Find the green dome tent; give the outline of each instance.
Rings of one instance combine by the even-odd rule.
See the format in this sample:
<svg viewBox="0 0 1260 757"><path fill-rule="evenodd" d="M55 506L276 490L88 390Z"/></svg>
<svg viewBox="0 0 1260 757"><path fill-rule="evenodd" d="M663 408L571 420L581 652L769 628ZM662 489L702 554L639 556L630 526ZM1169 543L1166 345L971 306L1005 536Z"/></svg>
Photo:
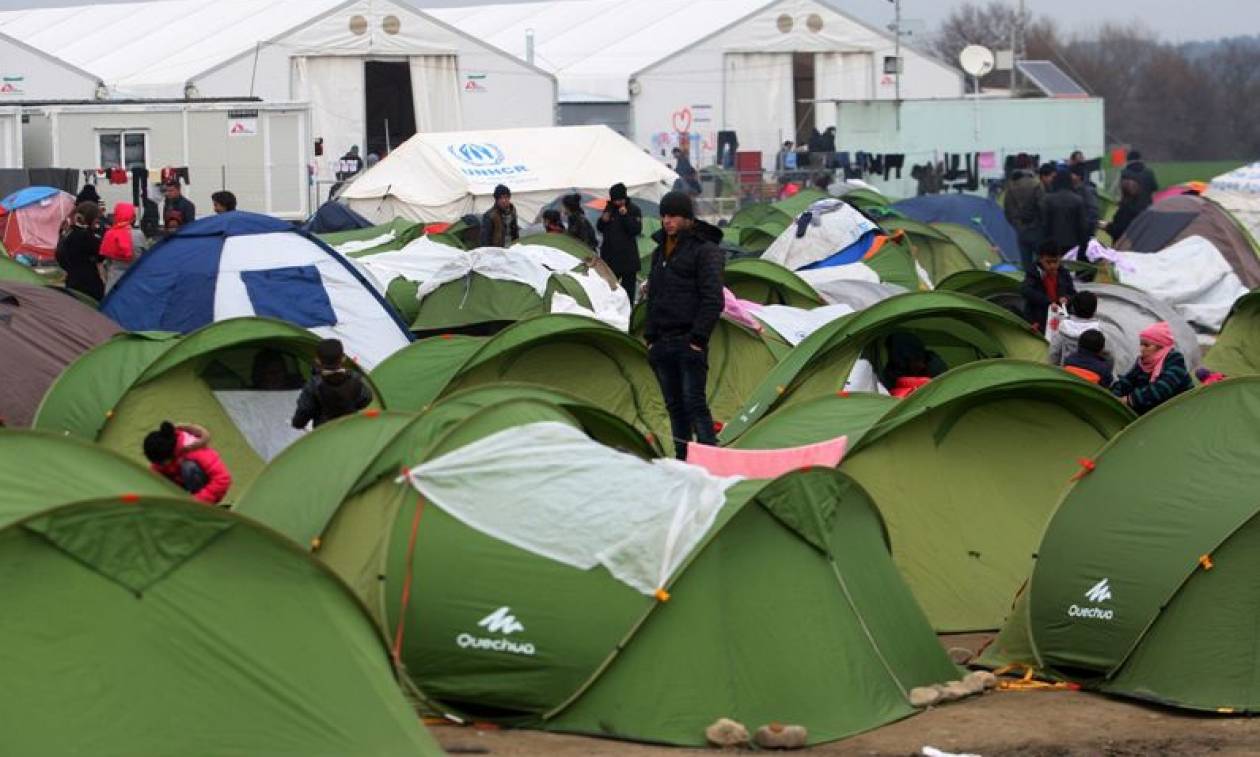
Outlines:
<svg viewBox="0 0 1260 757"><path fill-rule="evenodd" d="M826 395L784 407L764 417L737 437L729 446L742 449L783 449L825 442L841 436L848 436L850 448L894 406L899 401L891 397L871 392L853 392Z"/></svg>
<svg viewBox="0 0 1260 757"><path fill-rule="evenodd" d="M950 368L981 359L1007 357L1038 361L1045 359L1046 343L1023 320L983 300L949 292L919 292L895 296L833 322L807 337L775 367L722 432L721 441L729 444L758 419L777 408L831 394L843 389L858 360L867 357L878 367L883 365L884 340L893 332L905 331L918 335L929 349L937 352Z"/></svg>
<svg viewBox="0 0 1260 757"><path fill-rule="evenodd" d="M873 211L885 211L877 215L897 214L891 207L894 200L887 197L875 190L861 187L857 187L844 192L840 198L867 214Z"/></svg>
<svg viewBox="0 0 1260 757"><path fill-rule="evenodd" d="M660 511L634 528L608 530L609 521L643 513L593 495L587 484L616 488L629 475L718 480L669 460L652 466L587 442L555 406L519 400L479 412L435 439L403 445L414 485L395 478L398 460L375 457L368 442L390 436L358 420L313 435L286 452L246 496L241 509L302 543L318 544L318 555L338 572L362 575L408 673L428 699L455 713L519 726L676 745L703 746L705 727L719 716L757 725L775 720L807 725L811 743L836 739L911 715L907 690L957 676L889 561L878 515L857 486L834 470L814 469L770 481L747 481L705 496L708 516L685 530L686 546L663 552L670 568L658 590L645 592L635 581L637 563L655 571L656 560L623 562L620 546L586 567L574 563L574 553L610 537L657 556L664 530L690 498L652 503ZM260 493L289 491L314 469L322 479L299 509ZM520 463L537 453L565 463L544 471ZM356 491L365 467L377 472L374 486ZM548 534L559 539L546 551L533 539ZM506 521L493 514L505 507L518 514ZM321 466L314 460L336 456L338 466Z"/></svg>
<svg viewBox="0 0 1260 757"><path fill-rule="evenodd" d="M352 258L368 257L379 253L399 250L415 239L424 235L424 225L403 218L396 218L390 222L366 228L315 235L339 253Z"/></svg>
<svg viewBox="0 0 1260 757"><path fill-rule="evenodd" d="M1102 389L1049 365L1020 361L997 360L972 363L944 374L896 404L852 445L840 468L867 490L888 524L894 560L937 632L962 632L1001 628L1014 594L1025 578L1038 540L1062 490L1079 466L1079 459L1090 457L1135 417Z"/></svg>
<svg viewBox="0 0 1260 757"><path fill-rule="evenodd" d="M162 333L124 333L88 352L71 364L50 388L36 414L32 427L94 441L146 465L142 450L143 438L164 420L195 423L210 430L213 448L221 454L234 479L230 497L241 491L271 457L301 433L289 427L299 390L314 362L314 351L321 338L309 331L276 319L236 318L211 324L183 337ZM261 388L256 360L266 351L284 362L283 387Z"/></svg>
<svg viewBox="0 0 1260 757"><path fill-rule="evenodd" d="M1221 372L1228 376L1238 376L1250 374L1260 374L1260 291L1254 291L1240 298L1235 302L1218 338L1205 356L1204 364L1212 370Z"/></svg>
<svg viewBox="0 0 1260 757"><path fill-rule="evenodd" d="M801 308L813 308L825 304L824 300L811 286L795 273L776 263L756 258L733 260L726 265L724 282L727 288L741 299L765 305L784 305Z"/></svg>
<svg viewBox="0 0 1260 757"><path fill-rule="evenodd" d="M1181 396L1140 418L1094 458L1094 469L1068 489L1043 535L1027 592L997 643L1009 662L1031 663L1053 674L1075 678L1106 692L1200 711L1260 712L1257 662L1252 652L1260 611L1253 599L1257 557L1260 553L1260 499L1260 377L1244 377L1214 384Z"/></svg>
<svg viewBox="0 0 1260 757"><path fill-rule="evenodd" d="M793 223L793 215L770 203L752 203L739 209L731 218L728 227L723 231L744 250L750 253L760 254L766 250L775 239Z"/></svg>
<svg viewBox="0 0 1260 757"><path fill-rule="evenodd" d="M0 527L0 569L7 613L0 636L0 660L10 694L0 702L6 750L24 754L174 754L178 753L299 755L322 754L441 754L398 689L385 643L360 603L328 571L281 536L227 512L178 499L140 496L92 499L10 513ZM73 470L77 456L63 461L64 469Z"/></svg>
<svg viewBox="0 0 1260 757"><path fill-rule="evenodd" d="M905 232L914 259L928 274L934 285L954 273L967 270L986 270L1002 262L1000 255L981 234L956 224L927 224L907 218L888 217L880 220L880 225L890 232Z"/></svg>
<svg viewBox="0 0 1260 757"><path fill-rule="evenodd" d="M640 341L597 320L575 315L553 314L516 323L483 343L451 340L435 347L431 338L409 346L380 366L383 398L390 409L421 410L436 399L468 387L514 382L535 384L567 392L619 417L671 450L669 423L655 377L647 362L646 349ZM432 379L424 376L432 369ZM434 360L442 361L431 369Z"/></svg>
<svg viewBox="0 0 1260 757"><path fill-rule="evenodd" d="M31 268L8 257L0 244L0 281L14 282L41 286L46 285L50 282Z"/></svg>

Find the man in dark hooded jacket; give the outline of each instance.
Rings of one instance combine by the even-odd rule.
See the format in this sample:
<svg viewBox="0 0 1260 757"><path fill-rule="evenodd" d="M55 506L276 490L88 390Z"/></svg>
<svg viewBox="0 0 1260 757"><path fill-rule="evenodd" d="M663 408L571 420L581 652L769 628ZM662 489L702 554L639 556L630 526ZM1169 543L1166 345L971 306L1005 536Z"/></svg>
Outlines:
<svg viewBox="0 0 1260 757"><path fill-rule="evenodd" d="M303 429L310 422L316 427L336 418L351 414L367 407L373 399L372 391L358 374L351 371L345 366L343 345L338 339L324 339L316 347L317 365L314 375L303 388L298 399L296 411L291 423L294 428Z"/></svg>
<svg viewBox="0 0 1260 757"><path fill-rule="evenodd" d="M638 238L642 232L642 212L628 197L627 187L619 182L611 187L609 193L609 202L597 223L596 228L603 237L601 257L619 279L633 306L636 297L637 279L641 266L638 244Z"/></svg>
<svg viewBox="0 0 1260 757"><path fill-rule="evenodd" d="M1122 179L1130 177L1137 181L1144 196L1149 200L1159 188L1158 182L1154 173L1143 161L1141 153L1136 150L1130 150L1127 156L1128 163L1122 171Z"/></svg>
<svg viewBox="0 0 1260 757"><path fill-rule="evenodd" d="M658 243L653 255L648 281L645 339L648 345L649 361L657 377L670 418L676 457L685 460L687 444L694 438L699 444L716 445L716 431L706 397L709 339L724 308L723 278L725 257L718 244L723 236L721 230L695 218L692 198L683 192L670 192L660 201L662 228L653 238Z"/></svg>
<svg viewBox="0 0 1260 757"><path fill-rule="evenodd" d="M1035 264L1036 253L1041 241L1041 213L1040 204L1045 192L1043 185L1035 172L1032 157L1024 152L1016 157L1014 170L1008 180L1004 200L1004 212L1008 221L1016 231L1020 249L1021 263L1026 270Z"/></svg>

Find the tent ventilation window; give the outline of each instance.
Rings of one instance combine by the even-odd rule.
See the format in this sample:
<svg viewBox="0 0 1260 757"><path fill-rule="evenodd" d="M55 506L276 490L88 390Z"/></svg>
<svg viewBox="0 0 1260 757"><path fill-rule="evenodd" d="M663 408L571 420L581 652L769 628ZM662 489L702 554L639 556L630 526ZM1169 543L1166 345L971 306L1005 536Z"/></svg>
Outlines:
<svg viewBox="0 0 1260 757"><path fill-rule="evenodd" d="M365 17L361 15L355 15L350 18L349 23L349 30L358 37L366 33L368 28L368 23Z"/></svg>

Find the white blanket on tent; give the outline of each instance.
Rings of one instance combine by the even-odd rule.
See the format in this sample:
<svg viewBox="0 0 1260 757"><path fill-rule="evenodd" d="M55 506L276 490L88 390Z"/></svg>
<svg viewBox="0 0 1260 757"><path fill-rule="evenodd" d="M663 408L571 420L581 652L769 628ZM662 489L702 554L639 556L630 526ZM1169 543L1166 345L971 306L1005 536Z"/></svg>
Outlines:
<svg viewBox="0 0 1260 757"><path fill-rule="evenodd" d="M1120 282L1138 289L1172 306L1188 321L1204 331L1219 332L1235 301L1248 291L1225 258L1209 240L1193 235L1157 253L1117 252L1124 264L1116 266Z"/></svg>
<svg viewBox="0 0 1260 757"><path fill-rule="evenodd" d="M754 312L754 316L793 346L799 345L804 339L819 329L837 319L855 312L854 308L843 304L837 304L808 309L779 305L764 306Z"/></svg>
<svg viewBox="0 0 1260 757"><path fill-rule="evenodd" d="M628 332L632 309L627 295L621 286L610 286L598 273L589 270L582 274L572 272L567 275L581 286L591 304L590 308L585 307L572 297L562 293L553 294L551 305L551 313L568 313L588 316L604 322L623 332Z"/></svg>
<svg viewBox="0 0 1260 757"><path fill-rule="evenodd" d="M345 255L371 249L392 242L397 236L395 231L391 230L386 233L377 237L363 240L352 240L333 247L334 250Z"/></svg>
<svg viewBox="0 0 1260 757"><path fill-rule="evenodd" d="M812 204L808 210L813 216L804 236L797 238L797 226L795 222L775 240L761 257L795 271L828 258L856 243L863 235L877 229L875 224L851 206L838 199L824 199Z"/></svg>
<svg viewBox="0 0 1260 757"><path fill-rule="evenodd" d="M358 265L369 272L385 288L394 278L402 278L408 281L422 283L433 277L437 272L457 258L462 250L432 241L426 237L422 237L395 251L391 251L352 260Z"/></svg>
<svg viewBox="0 0 1260 757"><path fill-rule="evenodd" d="M442 266L422 282L417 294L417 299L421 300L444 284L461 279L473 273L497 280L512 281L528 285L536 291L540 297L545 296L549 280L553 272L568 272L582 265L581 261L565 252L541 245L520 245L510 249L490 247L480 248L469 251L459 251Z"/></svg>
<svg viewBox="0 0 1260 757"><path fill-rule="evenodd" d="M232 420L242 435L263 461L269 463L282 451L306 433L305 430L294 429L290 423L295 411L300 390L221 390L213 392L216 398Z"/></svg>
<svg viewBox="0 0 1260 757"><path fill-rule="evenodd" d="M726 491L741 479L716 477L699 468L674 460L645 461L593 442L579 430L555 421L522 425L489 436L410 469L405 477L427 500L471 528L519 548L581 570L604 566L615 578L649 597L665 586L711 528L725 501Z"/></svg>

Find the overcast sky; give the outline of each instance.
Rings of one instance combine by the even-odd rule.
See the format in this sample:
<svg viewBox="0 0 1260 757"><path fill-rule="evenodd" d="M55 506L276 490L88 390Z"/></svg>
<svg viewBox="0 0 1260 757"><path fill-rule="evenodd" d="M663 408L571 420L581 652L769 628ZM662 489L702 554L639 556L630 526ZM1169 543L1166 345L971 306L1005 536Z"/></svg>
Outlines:
<svg viewBox="0 0 1260 757"><path fill-rule="evenodd" d="M1086 33L1106 20L1127 21L1140 18L1150 28L1167 40L1176 42L1210 39L1241 34L1260 34L1260 0L1026 0L1028 8L1036 14L1054 15L1069 32ZM962 4L965 0L902 0L903 18L923 20L929 33L952 8ZM892 20L892 3L888 0L828 0L832 5L876 25L883 26ZM82 5L89 3L74 0L0 0L0 9ZM433 7L481 4L480 0L413 0L413 4L420 7ZM1005 0L1015 5L1019 0Z"/></svg>

